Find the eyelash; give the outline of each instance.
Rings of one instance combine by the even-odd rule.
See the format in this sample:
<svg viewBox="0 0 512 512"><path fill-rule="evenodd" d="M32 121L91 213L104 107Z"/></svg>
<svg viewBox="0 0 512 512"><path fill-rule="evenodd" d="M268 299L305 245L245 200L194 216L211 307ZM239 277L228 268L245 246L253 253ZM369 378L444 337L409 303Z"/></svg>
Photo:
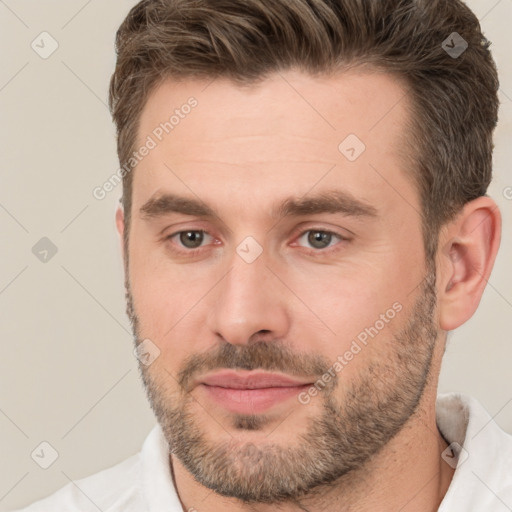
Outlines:
<svg viewBox="0 0 512 512"><path fill-rule="evenodd" d="M328 230L316 228L311 228L301 232L298 236L294 237L298 240L308 233L314 232L332 235L339 240L339 243L334 245L333 247L329 246L324 249L310 249L305 252L314 257L321 256L339 250L339 248L335 248L342 242L349 241L349 238L342 235L336 232ZM189 256L194 256L204 251L206 247L202 246L194 249L181 249L175 250L175 252ZM210 236L205 230L198 229L194 230L184 230L176 232L164 238L166 241L170 241L174 238L179 236L180 234L189 232L196 233L201 233Z"/></svg>

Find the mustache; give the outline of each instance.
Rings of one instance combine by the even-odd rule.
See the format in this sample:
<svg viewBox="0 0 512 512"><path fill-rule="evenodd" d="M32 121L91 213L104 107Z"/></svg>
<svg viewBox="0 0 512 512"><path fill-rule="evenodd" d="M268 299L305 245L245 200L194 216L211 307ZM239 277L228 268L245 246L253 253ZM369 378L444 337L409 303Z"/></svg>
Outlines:
<svg viewBox="0 0 512 512"><path fill-rule="evenodd" d="M326 373L331 365L326 358L315 354L298 353L292 352L289 348L278 342L262 341L247 345L235 345L224 342L208 351L200 354L192 354L184 361L182 367L177 376L177 380L181 389L186 392L190 389L191 382L198 376L209 371L226 369L239 370L262 370L272 372L280 372L297 377L312 377L316 380Z"/></svg>

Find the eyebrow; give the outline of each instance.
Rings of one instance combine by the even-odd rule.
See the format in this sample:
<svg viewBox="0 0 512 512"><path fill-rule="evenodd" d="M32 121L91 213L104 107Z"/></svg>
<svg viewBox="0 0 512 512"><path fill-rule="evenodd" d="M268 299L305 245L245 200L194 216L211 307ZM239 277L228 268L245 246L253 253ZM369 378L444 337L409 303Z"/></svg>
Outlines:
<svg viewBox="0 0 512 512"><path fill-rule="evenodd" d="M340 213L348 216L374 218L378 216L378 210L370 204L356 198L352 194L339 190L328 190L308 197L288 198L280 204L275 205L271 210L271 217L279 220L286 217L301 216L328 213ZM173 213L178 213L191 216L211 218L216 217L220 218L216 210L197 199L180 196L173 194L161 194L148 200L139 210L143 218L158 218Z"/></svg>

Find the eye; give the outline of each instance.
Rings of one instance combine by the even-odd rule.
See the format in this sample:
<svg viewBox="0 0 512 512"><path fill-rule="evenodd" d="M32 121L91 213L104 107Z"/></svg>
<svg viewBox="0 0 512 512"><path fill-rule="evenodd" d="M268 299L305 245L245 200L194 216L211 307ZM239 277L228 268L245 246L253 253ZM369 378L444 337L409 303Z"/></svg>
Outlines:
<svg viewBox="0 0 512 512"><path fill-rule="evenodd" d="M188 230L176 233L167 237L170 241L176 239L179 245L191 251L195 249L199 249L202 245L205 239L212 238L210 234L209 236L205 231L199 230Z"/></svg>
<svg viewBox="0 0 512 512"><path fill-rule="evenodd" d="M310 245L313 249L320 250L328 248L332 246L332 242L347 240L346 238L339 234L333 232L321 230L308 230L303 233L298 239L300 246L303 243L311 244Z"/></svg>

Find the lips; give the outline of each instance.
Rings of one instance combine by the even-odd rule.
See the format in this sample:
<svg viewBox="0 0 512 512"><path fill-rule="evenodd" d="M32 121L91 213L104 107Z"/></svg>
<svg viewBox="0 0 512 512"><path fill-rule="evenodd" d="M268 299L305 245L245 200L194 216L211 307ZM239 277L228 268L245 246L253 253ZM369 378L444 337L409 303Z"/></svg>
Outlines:
<svg viewBox="0 0 512 512"><path fill-rule="evenodd" d="M296 399L299 393L312 384L312 380L302 380L275 373L239 371L226 370L202 377L197 383L197 387L207 396L209 401L213 400L217 405L230 412L240 414L257 414L262 413L280 404L289 403L292 398Z"/></svg>
<svg viewBox="0 0 512 512"><path fill-rule="evenodd" d="M285 387L297 387L312 383L310 381L298 380L284 375L272 373L258 372L245 372L223 371L218 373L201 378L201 383L207 385L235 389L255 389Z"/></svg>

